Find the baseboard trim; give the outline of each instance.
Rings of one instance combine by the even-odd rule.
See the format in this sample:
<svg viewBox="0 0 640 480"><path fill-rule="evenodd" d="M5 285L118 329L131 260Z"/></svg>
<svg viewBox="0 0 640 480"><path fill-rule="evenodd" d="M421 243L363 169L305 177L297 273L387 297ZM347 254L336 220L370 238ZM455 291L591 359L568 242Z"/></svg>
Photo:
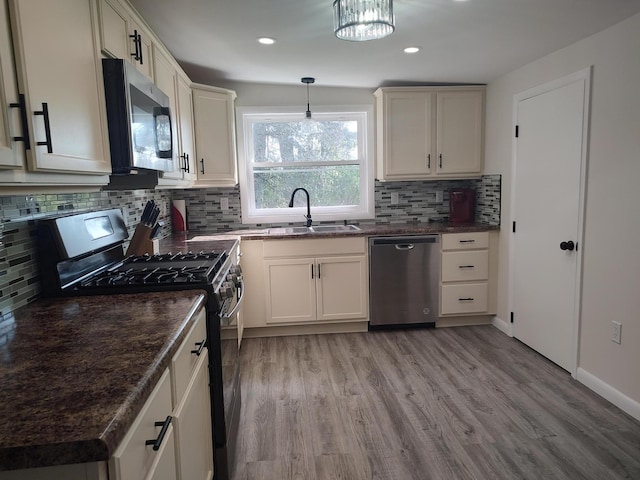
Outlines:
<svg viewBox="0 0 640 480"><path fill-rule="evenodd" d="M509 336L513 336L512 333L511 328L511 324L506 322L500 318L496 316L492 319L492 325L496 328L504 333Z"/></svg>
<svg viewBox="0 0 640 480"><path fill-rule="evenodd" d="M278 336L300 335L313 334L347 333L366 332L368 329L368 321L359 321L355 322L333 323L298 325L286 325L262 327L245 327L243 333L243 338L256 338Z"/></svg>
<svg viewBox="0 0 640 480"><path fill-rule="evenodd" d="M578 368L576 378L580 382L637 420L640 421L640 403L631 398L582 368Z"/></svg>

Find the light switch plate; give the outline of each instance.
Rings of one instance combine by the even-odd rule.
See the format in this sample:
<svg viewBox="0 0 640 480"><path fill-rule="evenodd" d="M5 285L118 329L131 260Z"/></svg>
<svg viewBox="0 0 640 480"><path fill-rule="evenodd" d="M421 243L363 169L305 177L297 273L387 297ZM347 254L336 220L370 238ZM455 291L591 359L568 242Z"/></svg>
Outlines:
<svg viewBox="0 0 640 480"><path fill-rule="evenodd" d="M399 197L398 192L392 192L391 195L391 204L393 205L397 205L399 201Z"/></svg>
<svg viewBox="0 0 640 480"><path fill-rule="evenodd" d="M444 192L442 190L438 190L437 192L436 190L436 202L443 202L443 197Z"/></svg>
<svg viewBox="0 0 640 480"><path fill-rule="evenodd" d="M221 197L220 200L220 207L222 211L226 211L229 210L229 201L228 197Z"/></svg>

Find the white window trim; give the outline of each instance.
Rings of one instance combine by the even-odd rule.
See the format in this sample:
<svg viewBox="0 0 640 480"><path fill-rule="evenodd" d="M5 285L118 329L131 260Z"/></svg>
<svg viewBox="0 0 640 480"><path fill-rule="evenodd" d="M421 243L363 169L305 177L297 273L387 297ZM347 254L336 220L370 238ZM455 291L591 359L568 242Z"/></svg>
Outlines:
<svg viewBox="0 0 640 480"><path fill-rule="evenodd" d="M302 223L306 214L306 207L285 208L289 213L284 213L282 209L261 209L259 213L254 207L253 194L254 190L251 166L247 156L252 148L243 132L250 128L251 116L269 114L286 116L299 115L300 119L304 119L304 112L298 107L237 107L236 112L236 128L238 136L238 144L239 178L243 224L282 223ZM337 221L375 218L374 167L374 130L373 107L366 105L357 105L353 106L314 106L312 110L313 114L330 113L351 113L362 115L364 125L363 134L358 137L362 144L358 147L363 149L363 161L360 166L361 170L360 181L362 204L358 206L330 207L314 207L311 197L311 215L314 221Z"/></svg>

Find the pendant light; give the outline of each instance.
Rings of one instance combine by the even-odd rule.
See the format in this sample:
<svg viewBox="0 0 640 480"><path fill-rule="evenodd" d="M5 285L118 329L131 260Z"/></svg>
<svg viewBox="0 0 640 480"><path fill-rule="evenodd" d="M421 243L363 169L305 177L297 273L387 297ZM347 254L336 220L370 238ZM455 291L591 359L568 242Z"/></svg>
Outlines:
<svg viewBox="0 0 640 480"><path fill-rule="evenodd" d="M315 82L315 78L311 77L304 77L300 79L302 83L306 84L307 88L307 109L305 113L305 115L307 119L311 119L312 114L311 113L310 109L309 96L309 84L311 84Z"/></svg>
<svg viewBox="0 0 640 480"><path fill-rule="evenodd" d="M340 39L352 41L365 41L383 38L394 32L393 0L335 0L333 4L334 16L334 33Z"/></svg>

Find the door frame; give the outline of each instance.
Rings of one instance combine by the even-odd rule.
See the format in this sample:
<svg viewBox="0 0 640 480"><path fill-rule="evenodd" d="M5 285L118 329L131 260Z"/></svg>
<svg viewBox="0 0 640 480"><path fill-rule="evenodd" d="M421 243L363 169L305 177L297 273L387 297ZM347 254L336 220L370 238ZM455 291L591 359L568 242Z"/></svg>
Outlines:
<svg viewBox="0 0 640 480"><path fill-rule="evenodd" d="M579 362L579 346L582 290L582 275L584 240L584 225L586 202L586 191L590 119L591 80L593 67L590 66L579 71L534 87L514 95L513 99L512 122L512 133L515 132L518 118L518 107L520 102L576 82L583 82L584 87L583 108L583 121L581 155L580 175L578 226L576 242L578 247L575 251L576 256L576 282L574 298L573 339L571 347L573 363L570 373L572 377L576 379ZM511 225L509 248L509 265L508 278L510 290L508 297L509 312L514 312L514 287L515 273L514 269L515 261L515 242ZM517 169L517 139L514 133L512 139L511 185L510 202L511 220L516 219L516 193L515 189ZM513 324L509 323L509 335L513 337Z"/></svg>

